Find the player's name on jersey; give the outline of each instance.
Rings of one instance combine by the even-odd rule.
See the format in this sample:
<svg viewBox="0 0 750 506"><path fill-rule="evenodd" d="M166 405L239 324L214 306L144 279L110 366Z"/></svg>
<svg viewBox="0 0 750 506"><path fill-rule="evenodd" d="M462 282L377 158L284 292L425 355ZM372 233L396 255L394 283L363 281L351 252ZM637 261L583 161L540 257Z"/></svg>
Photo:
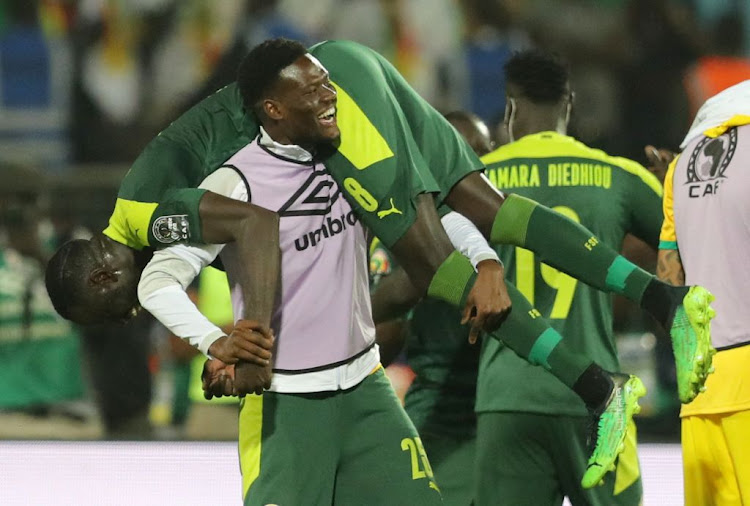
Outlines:
<svg viewBox="0 0 750 506"><path fill-rule="evenodd" d="M540 187L543 180L545 185L551 187L558 186L579 186L598 187L610 189L612 181L612 166L593 163L562 162L542 165L545 170L541 171L539 164L518 164L504 165L488 168L487 175L493 185L499 188L530 187Z"/></svg>

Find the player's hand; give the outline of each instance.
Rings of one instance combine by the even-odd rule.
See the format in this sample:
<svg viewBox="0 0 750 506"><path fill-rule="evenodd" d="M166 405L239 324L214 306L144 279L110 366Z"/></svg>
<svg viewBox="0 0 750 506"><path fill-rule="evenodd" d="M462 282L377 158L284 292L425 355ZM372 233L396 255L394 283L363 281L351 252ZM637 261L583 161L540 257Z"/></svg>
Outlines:
<svg viewBox="0 0 750 506"><path fill-rule="evenodd" d="M217 339L208 349L209 355L227 364L235 364L240 361L244 361L264 366L268 364L271 359L274 339L272 331L268 328L252 320L239 320L230 334Z"/></svg>
<svg viewBox="0 0 750 506"><path fill-rule="evenodd" d="M484 260L477 265L478 276L469 294L463 312L462 324L471 323L469 342L474 345L482 331L490 332L496 330L509 314L511 310L511 303L504 280L504 270L502 265L494 260Z"/></svg>
<svg viewBox="0 0 750 506"><path fill-rule="evenodd" d="M677 154L667 149L662 148L658 149L651 145L647 145L644 150L648 163L647 169L654 174L663 184L668 167Z"/></svg>
<svg viewBox="0 0 750 506"><path fill-rule="evenodd" d="M229 396L233 394L234 386L235 366L226 364L220 360L214 359L208 359L204 364L201 380L205 398L209 400L215 397Z"/></svg>
<svg viewBox="0 0 750 506"><path fill-rule="evenodd" d="M205 398L209 400L214 397L231 396L243 396L249 393L262 394L264 389L270 388L272 376L271 365L261 366L244 362L236 364L226 364L219 360L209 358L204 365L202 376L202 384Z"/></svg>
<svg viewBox="0 0 750 506"><path fill-rule="evenodd" d="M241 362L235 365L235 375L233 389L233 395L245 396L245 394L254 393L258 395L262 394L264 389L270 388L273 374L272 367L270 363L264 366L246 362Z"/></svg>

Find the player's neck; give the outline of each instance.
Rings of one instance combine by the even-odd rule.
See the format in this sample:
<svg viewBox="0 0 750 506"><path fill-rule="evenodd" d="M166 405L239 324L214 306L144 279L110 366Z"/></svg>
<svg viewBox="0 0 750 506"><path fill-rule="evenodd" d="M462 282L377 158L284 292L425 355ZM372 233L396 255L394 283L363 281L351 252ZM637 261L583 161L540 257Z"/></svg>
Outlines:
<svg viewBox="0 0 750 506"><path fill-rule="evenodd" d="M270 151L274 154L295 160L306 162L313 159L314 148L308 149L303 146L296 145L290 142L282 142L277 139L269 129L265 127L260 127L260 144ZM288 140L284 138L281 140Z"/></svg>

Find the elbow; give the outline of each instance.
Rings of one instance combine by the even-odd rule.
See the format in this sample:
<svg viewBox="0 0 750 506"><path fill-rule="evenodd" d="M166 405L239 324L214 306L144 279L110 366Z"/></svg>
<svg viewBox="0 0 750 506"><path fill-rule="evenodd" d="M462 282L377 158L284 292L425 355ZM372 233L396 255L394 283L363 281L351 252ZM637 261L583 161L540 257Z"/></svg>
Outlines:
<svg viewBox="0 0 750 506"><path fill-rule="evenodd" d="M250 204L239 221L239 226L235 237L253 237L254 242L263 241L268 241L278 245L279 239L279 232L280 216L275 212Z"/></svg>
<svg viewBox="0 0 750 506"><path fill-rule="evenodd" d="M146 285L142 282L138 284L137 294L138 302L142 308L152 313L149 299L150 291L146 287Z"/></svg>

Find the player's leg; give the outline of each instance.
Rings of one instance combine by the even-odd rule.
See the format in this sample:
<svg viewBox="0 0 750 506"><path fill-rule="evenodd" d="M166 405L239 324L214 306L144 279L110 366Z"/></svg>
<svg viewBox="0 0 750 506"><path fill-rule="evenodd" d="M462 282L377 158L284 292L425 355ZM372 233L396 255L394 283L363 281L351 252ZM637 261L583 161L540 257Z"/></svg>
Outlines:
<svg viewBox="0 0 750 506"><path fill-rule="evenodd" d="M466 296L476 278L474 270L467 258L455 252L439 220L430 195L424 194L417 199L417 219L402 238L392 247L392 251L418 289L427 281L429 285L428 294L462 308ZM503 325L502 339L517 354L535 364L543 365L571 388L592 365L592 361L568 349L560 334L553 330L537 311L532 308L522 294L510 284L506 284L514 308ZM580 394L586 404L593 408L601 404L611 389L611 383L599 369L594 368L594 372L583 379ZM450 262L449 269L444 267Z"/></svg>
<svg viewBox="0 0 750 506"><path fill-rule="evenodd" d="M724 414L687 416L682 419L682 439L685 505L690 506L712 504L720 506L734 504L745 504L749 503L750 459L748 455L750 447L747 436L747 428L750 423L750 412L746 410L733 413Z"/></svg>
<svg viewBox="0 0 750 506"><path fill-rule="evenodd" d="M440 488L444 506L467 506L471 504L473 497L474 470L476 446L476 439L472 437L466 437L438 436L420 432L423 445L428 455L435 478Z"/></svg>
<svg viewBox="0 0 750 506"><path fill-rule="evenodd" d="M710 344L710 321L714 314L709 305L713 298L710 293L701 287L675 287L662 282L638 267L598 240L589 230L544 206L523 197L512 195L506 197L495 189L482 174L472 173L465 177L454 186L446 199L448 205L471 220L493 244L513 244L533 251L546 263L598 289L620 294L638 303L672 334L677 368L680 397L683 402L689 402L698 394L710 370L713 351Z"/></svg>
<svg viewBox="0 0 750 506"><path fill-rule="evenodd" d="M742 504L731 455L722 428L721 415L696 415L682 418L682 428L681 435L683 458L683 477L685 501L685 506Z"/></svg>
<svg viewBox="0 0 750 506"><path fill-rule="evenodd" d="M555 467L551 457L546 433L542 428L543 415L499 412L484 412L478 414L477 431L477 453L475 471L475 506L486 506L502 504L545 506L560 506L563 498L560 485L555 473Z"/></svg>
<svg viewBox="0 0 750 506"><path fill-rule="evenodd" d="M337 474L333 504L366 504L370 506L442 505L441 497L419 435L403 409L382 368L369 376L360 384L344 393L341 398L342 421L338 428L341 448L341 458Z"/></svg>
<svg viewBox="0 0 750 506"><path fill-rule="evenodd" d="M552 435L550 442L553 452L557 475L560 479L562 492L569 498L573 506L583 505L588 506L639 506L642 501L642 486L637 451L637 433L633 420L625 441L625 449L618 457L615 472L606 475L601 485L590 489L582 489L581 478L586 471L585 459L588 454L587 438L589 421L586 417L556 416L547 418L543 431Z"/></svg>
<svg viewBox="0 0 750 506"><path fill-rule="evenodd" d="M569 349L560 334L556 332L512 285L505 283L514 307L502 328L503 341L517 354L530 362L544 367L578 394L595 415L599 429L607 436L599 438L591 462L591 471L585 483L590 487L597 483L613 464L624 440L627 422L638 409L637 399L646 393L639 378L607 373L589 359ZM417 218L403 237L391 249L408 273L410 268L425 270L423 265L432 265L440 259L438 241L443 238L447 240L429 195L424 195L417 199ZM430 282L427 294L462 308L467 295L476 278L473 267L466 257L453 251L440 266Z"/></svg>
<svg viewBox="0 0 750 506"><path fill-rule="evenodd" d="M645 388L638 377L606 372L589 359L569 349L561 335L554 330L528 302L512 284L508 282L507 286L514 308L503 326L491 336L501 338L504 343L517 354L531 363L542 366L579 395L594 416L595 446L587 464L587 469L582 483L587 489L597 484L608 471L613 469L616 458L623 449L628 427L632 420L632 416L640 410L637 400L645 394Z"/></svg>
<svg viewBox="0 0 750 506"><path fill-rule="evenodd" d="M739 499L742 504L750 504L750 439L748 436L748 427L750 427L750 410L744 410L722 416L723 433L727 442L727 447L733 463L736 482L738 487Z"/></svg>
<svg viewBox="0 0 750 506"><path fill-rule="evenodd" d="M242 401L239 419L239 448L243 487L242 491L245 506L264 506L270 504L299 504L323 506L330 506L333 501L333 492L340 447L338 430L337 403L335 394L316 394L298 395L267 392L261 396L249 395Z"/></svg>

